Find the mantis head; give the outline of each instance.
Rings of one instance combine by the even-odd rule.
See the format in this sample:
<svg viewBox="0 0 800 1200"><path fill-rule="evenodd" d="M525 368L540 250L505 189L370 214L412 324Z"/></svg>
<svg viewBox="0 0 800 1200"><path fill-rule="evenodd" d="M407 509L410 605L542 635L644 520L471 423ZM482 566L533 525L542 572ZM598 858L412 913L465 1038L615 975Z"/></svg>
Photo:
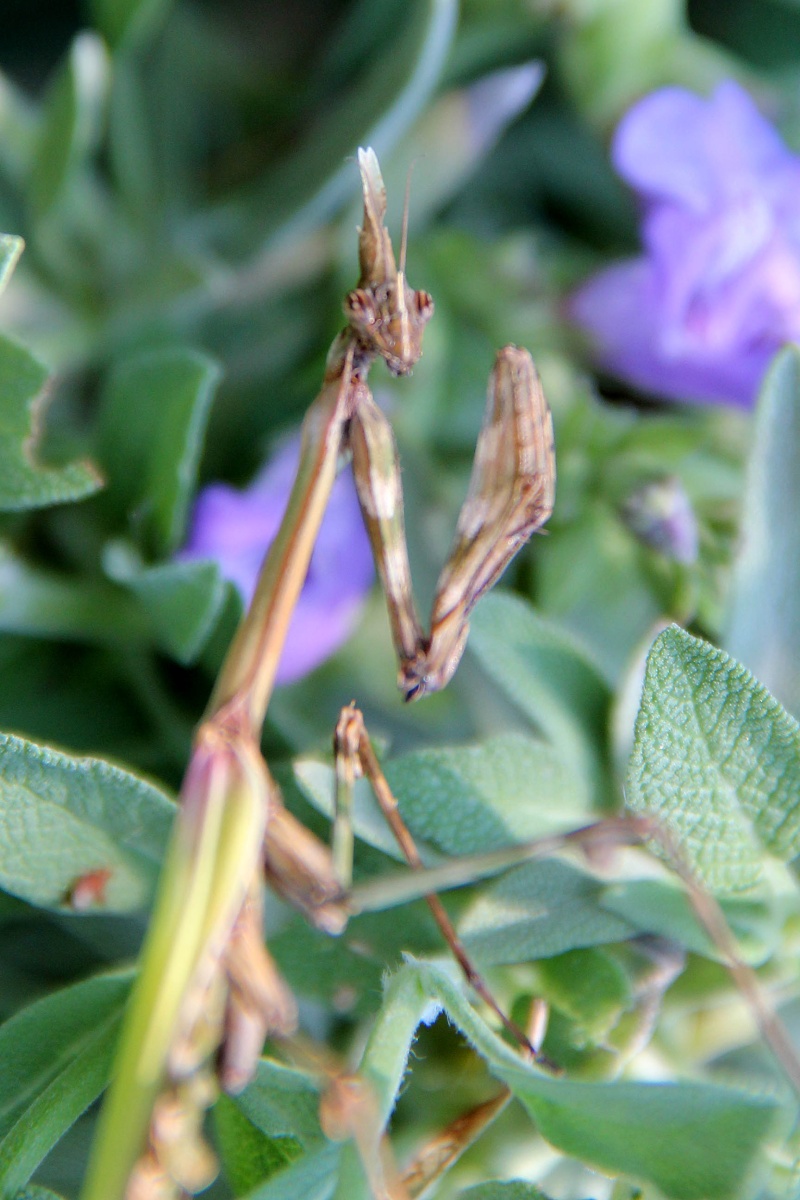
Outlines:
<svg viewBox="0 0 800 1200"><path fill-rule="evenodd" d="M358 286L347 295L344 305L349 324L365 349L383 358L392 373L398 375L409 373L421 356L424 329L433 312L433 300L428 292L411 289L405 278L405 265L407 234L407 202L404 218L399 270L396 265L391 241L384 223L386 208L386 192L376 156L372 148L357 152L364 197L364 219L359 241L361 274Z"/></svg>

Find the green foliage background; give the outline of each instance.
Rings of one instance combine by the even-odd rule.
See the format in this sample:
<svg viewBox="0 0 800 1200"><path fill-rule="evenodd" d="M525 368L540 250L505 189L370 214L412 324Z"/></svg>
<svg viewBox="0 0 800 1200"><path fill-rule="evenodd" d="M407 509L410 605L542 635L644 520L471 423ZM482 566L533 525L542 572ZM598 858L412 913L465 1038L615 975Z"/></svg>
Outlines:
<svg viewBox="0 0 800 1200"><path fill-rule="evenodd" d="M800 351L789 346L772 364L755 415L652 404L592 376L582 343L563 318L565 296L595 265L636 248L636 211L607 161L614 122L641 93L670 82L705 91L736 77L768 107L792 147L800 150L800 7L791 0L692 0L463 0L359 0L337 3L88 0L84 7L8 5L0 66L0 651L0 1197L77 1197L95 1115L192 735L241 605L213 563L176 563L196 489L213 478L244 484L313 398L355 269L356 146L373 144L383 164L396 233L407 166L414 159L408 276L437 301L423 359L410 381L380 380L401 445L414 578L428 599L464 493L494 348L515 341L534 352L555 417L559 479L554 518L476 613L468 655L447 692L408 710L400 704L382 599L373 595L359 630L329 664L274 697L264 745L294 809L324 833L331 789L329 738L339 707L355 696L386 755L387 773L429 864L574 828L624 804L668 822L698 877L720 897L742 951L793 1031L798 1023L796 959L800 680L799 628ZM650 856L632 852L607 866L567 857L526 864L457 893L448 902L463 939L507 1008L522 1020L534 994L552 1006L544 1051L566 1069L557 1079L523 1063L471 1006L421 904L362 914L336 942L273 905L269 945L302 1002L307 1029L371 1078L402 1160L443 1125L506 1085L514 1099L436 1191L481 1200L649 1195L685 1199L799 1195L794 1099L675 879ZM329 1142L318 1125L319 1079L296 1065L267 1056L243 1097L217 1105L212 1131L224 1165L214 1198L358 1197L365 1187L354 1148ZM638 540L624 520L624 503L644 482L678 477L700 522L700 559L684 566ZM535 61L544 73L537 99L487 146L477 144L468 88L493 72ZM358 882L395 868L397 854L365 791L357 796ZM111 871L90 912L75 912L74 883L99 868Z"/></svg>

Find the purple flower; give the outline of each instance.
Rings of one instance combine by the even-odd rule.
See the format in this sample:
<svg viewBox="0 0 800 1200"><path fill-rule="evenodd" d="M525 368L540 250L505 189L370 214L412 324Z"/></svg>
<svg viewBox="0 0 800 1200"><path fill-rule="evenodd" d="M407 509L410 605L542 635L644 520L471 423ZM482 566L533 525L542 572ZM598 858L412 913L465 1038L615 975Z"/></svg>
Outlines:
<svg viewBox="0 0 800 1200"><path fill-rule="evenodd" d="M300 598L293 616L277 675L279 684L299 679L333 654L352 632L373 577L372 557L360 510L350 469L336 478ZM205 487L196 500L188 542L178 557L185 559L214 559L224 576L236 586L246 604L251 599L264 555L276 534L286 506L299 459L299 438L285 444L246 489L240 490L218 483Z"/></svg>
<svg viewBox="0 0 800 1200"><path fill-rule="evenodd" d="M621 513L628 527L643 543L679 563L690 565L697 560L699 548L699 534L696 516L681 481L673 476L645 483L629 496L622 506Z"/></svg>
<svg viewBox="0 0 800 1200"><path fill-rule="evenodd" d="M571 299L571 316L591 334L601 366L644 390L680 399L751 406L768 361L783 342L800 338L800 158L790 152L744 90L727 81L707 100L680 88L664 88L642 99L623 118L613 139L612 156L617 171L640 194L645 254L595 274Z"/></svg>

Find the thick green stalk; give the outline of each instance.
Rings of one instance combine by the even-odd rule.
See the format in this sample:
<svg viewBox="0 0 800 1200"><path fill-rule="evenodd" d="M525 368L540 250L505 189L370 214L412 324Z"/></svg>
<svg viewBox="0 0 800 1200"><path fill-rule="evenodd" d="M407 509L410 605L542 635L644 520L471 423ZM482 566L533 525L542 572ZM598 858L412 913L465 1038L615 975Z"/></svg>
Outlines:
<svg viewBox="0 0 800 1200"><path fill-rule="evenodd" d="M201 988L213 972L258 861L267 811L267 776L256 748L227 743L208 725L198 734L198 742L184 785L183 800L165 864L154 917L145 947L140 973L124 1021L111 1087L104 1105L81 1200L113 1200L124 1195L128 1178L140 1154L154 1103L162 1085L167 1057L184 1015L188 987Z"/></svg>

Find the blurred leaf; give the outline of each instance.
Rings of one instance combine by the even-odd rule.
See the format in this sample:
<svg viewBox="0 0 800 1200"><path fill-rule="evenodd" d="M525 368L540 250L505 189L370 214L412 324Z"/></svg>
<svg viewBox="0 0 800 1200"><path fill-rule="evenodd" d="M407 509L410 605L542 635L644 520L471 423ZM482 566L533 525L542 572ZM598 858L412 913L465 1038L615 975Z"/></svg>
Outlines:
<svg viewBox="0 0 800 1200"><path fill-rule="evenodd" d="M296 1138L289 1136L272 1137L259 1130L242 1112L232 1099L224 1095L217 1102L213 1110L216 1145L220 1149L226 1175L237 1196L243 1195L302 1156L303 1151Z"/></svg>
<svg viewBox="0 0 800 1200"><path fill-rule="evenodd" d="M458 1193L458 1200L548 1200L546 1194L532 1184L519 1180L511 1181L489 1181L469 1188Z"/></svg>
<svg viewBox="0 0 800 1200"><path fill-rule="evenodd" d="M630 982L621 965L607 952L591 948L572 951L545 959L538 965L537 978L544 998L579 1024L582 1033L594 1042L601 1040L613 1027L620 1015L629 1005L632 999Z"/></svg>
<svg viewBox="0 0 800 1200"><path fill-rule="evenodd" d="M539 548L537 559L540 601L545 609L588 647L599 668L615 683L620 679L641 641L664 613L664 603L654 592L645 570L646 554L622 524L616 512L603 502L584 506L584 511Z"/></svg>
<svg viewBox="0 0 800 1200"><path fill-rule="evenodd" d="M627 782L626 799L632 810L652 813L674 831L687 858L707 887L724 892L742 891L760 882L765 851L785 860L800 854L800 728L746 668L719 650L673 626L657 637L649 656Z"/></svg>
<svg viewBox="0 0 800 1200"><path fill-rule="evenodd" d="M679 885L652 879L622 880L609 884L600 900L602 908L615 913L641 932L660 935L678 943L694 953L725 962L725 955L715 946L702 926L686 894ZM755 965L763 963L775 950L780 941L783 913L771 914L766 905L749 900L729 899L722 904L725 917L735 938L739 954L746 961Z"/></svg>
<svg viewBox="0 0 800 1200"><path fill-rule="evenodd" d="M563 761L584 781L590 795L602 798L608 786L608 771L606 741L610 699L607 685L587 656L563 631L540 618L528 604L511 594L495 591L483 600L473 615L469 646L493 681L521 710L550 742Z"/></svg>
<svg viewBox="0 0 800 1200"><path fill-rule="evenodd" d="M724 648L746 665L793 714L800 716L800 529L795 515L800 511L800 347L788 346L778 353L762 385L756 413L742 505L742 515L729 599Z"/></svg>
<svg viewBox="0 0 800 1200"><path fill-rule="evenodd" d="M544 1138L566 1153L610 1174L622 1172L634 1179L653 1182L665 1194L678 1200L709 1200L740 1195L742 1181L775 1119L775 1104L770 1100L727 1089L692 1083L623 1083L601 1084L545 1080L533 1082L520 1073L502 1071L501 1076L527 1108Z"/></svg>
<svg viewBox="0 0 800 1200"><path fill-rule="evenodd" d="M800 43L800 15L797 0L728 0L722 9L714 0L692 0L691 9L692 27L700 34L721 44L743 59L759 68L778 73L783 69L792 69L796 66L798 47Z"/></svg>
<svg viewBox="0 0 800 1200"><path fill-rule="evenodd" d="M608 125L643 91L663 82L663 61L669 62L683 22L682 0L653 0L642 6L635 0L617 0L613 5L602 4L587 6L568 2L569 32L563 40L562 65L571 89L581 107L599 124Z"/></svg>
<svg viewBox="0 0 800 1200"><path fill-rule="evenodd" d="M46 1188L33 1185L22 1189L15 1194L14 1200L62 1200L64 1198Z"/></svg>
<svg viewBox="0 0 800 1200"><path fill-rule="evenodd" d="M74 886L85 877L101 871L110 873L93 907L117 912L145 908L151 897L174 813L173 803L149 782L97 758L70 756L52 748L9 735L0 735L0 884L10 892L34 904L52 907L68 904Z"/></svg>
<svg viewBox="0 0 800 1200"><path fill-rule="evenodd" d="M141 39L151 32L166 13L171 5L172 0L90 0L90 8L94 22L106 39L115 49L123 43Z"/></svg>
<svg viewBox="0 0 800 1200"><path fill-rule="evenodd" d="M410 0L399 9L402 24L388 26L382 50L362 59L360 76L352 86L321 106L321 115L307 126L308 132L285 161L269 172L267 180L247 197L246 204L229 207L224 216L236 241L241 243L243 233L247 241L260 246L301 233L330 217L331 213L353 194L355 177L352 159L356 147L371 145L379 156L387 155L420 112L437 85L455 27L457 12L456 0ZM243 215L249 228L241 229Z"/></svg>
<svg viewBox="0 0 800 1200"><path fill-rule="evenodd" d="M333 1192L340 1147L329 1143L322 1132L319 1121L320 1083L312 1074L263 1058L259 1063L254 1081L233 1102L262 1137L261 1153L268 1144L271 1152L284 1153L284 1161L291 1164L271 1175L268 1180L247 1193L248 1200L323 1200ZM238 1160L235 1171L244 1165Z"/></svg>
<svg viewBox="0 0 800 1200"><path fill-rule="evenodd" d="M483 887L478 897L469 905L459 921L459 933L470 953L484 966L521 963L563 953L572 949L619 941L633 935L637 929L630 921L598 906L605 887L600 881L566 863L553 860L522 865L509 871L500 879Z"/></svg>
<svg viewBox="0 0 800 1200"><path fill-rule="evenodd" d="M318 1079L306 1072L268 1059L260 1059L254 1079L235 1100L235 1104L255 1127L271 1137L292 1137L306 1150L324 1139L319 1120L320 1085Z"/></svg>
<svg viewBox="0 0 800 1200"><path fill-rule="evenodd" d="M92 465L85 460L57 467L40 465L35 458L43 399L42 392L48 377L47 369L21 346L8 338L0 336L0 509L8 511L39 507L80 499L96 491L103 483Z"/></svg>
<svg viewBox="0 0 800 1200"><path fill-rule="evenodd" d="M49 571L28 565L0 542L0 629L5 632L87 642L135 642L144 640L147 630L134 602L121 589L102 581Z"/></svg>
<svg viewBox="0 0 800 1200"><path fill-rule="evenodd" d="M304 918L295 916L270 938L270 947L287 982L298 996L315 1001L350 1019L373 1016L380 1001L382 979L388 967L398 966L406 953L423 955L445 953L443 939L423 901L417 899L412 903L406 903L401 912L383 911L365 913L351 919L343 936L335 939L312 928Z"/></svg>
<svg viewBox="0 0 800 1200"><path fill-rule="evenodd" d="M39 128L38 111L22 89L14 83L8 74L0 71L0 161L5 175L17 187L24 187L28 179L32 162L36 153Z"/></svg>
<svg viewBox="0 0 800 1200"><path fill-rule="evenodd" d="M120 197L127 211L135 214L148 230L159 223L162 181L159 176L155 154L154 133L148 122L146 81L147 71L135 55L117 54L114 61L114 69L109 99L108 134L108 154Z"/></svg>
<svg viewBox="0 0 800 1200"><path fill-rule="evenodd" d="M156 644L183 665L195 662L207 643L225 606L229 587L215 562L189 561L165 563L146 569L129 577L128 586L140 601L150 621Z"/></svg>
<svg viewBox="0 0 800 1200"><path fill-rule="evenodd" d="M132 975L128 971L94 977L34 1003L0 1027L0 1057L4 1065L0 1085L0 1196L11 1198L25 1183L55 1143L97 1096L106 1084L121 1014Z"/></svg>
<svg viewBox="0 0 800 1200"><path fill-rule="evenodd" d="M356 837L399 861L405 861L375 798L368 780L362 777L356 780L353 798L353 827ZM304 795L315 808L329 818L333 818L334 808L335 770L331 765L314 760L297 760L294 764L294 776Z"/></svg>
<svg viewBox="0 0 800 1200"><path fill-rule="evenodd" d="M315 1149L248 1194L243 1200L330 1200L336 1186L336 1176L342 1148L339 1144L327 1143Z"/></svg>
<svg viewBox="0 0 800 1200"><path fill-rule="evenodd" d="M24 248L24 240L16 235L0 234L0 294L5 289Z"/></svg>
<svg viewBox="0 0 800 1200"><path fill-rule="evenodd" d="M118 364L106 385L98 429L98 454L109 474L109 487L104 500L117 518L126 518L140 534L146 550L159 555L172 553L184 536L187 513L196 478L210 405L219 376L217 363L197 351L181 347L141 352Z"/></svg>
<svg viewBox="0 0 800 1200"><path fill-rule="evenodd" d="M108 55L102 40L94 34L82 33L74 40L65 64L58 73L47 96L36 155L33 165L30 195L38 215L42 216L57 203L73 174L94 150L101 129L108 81Z"/></svg>
<svg viewBox="0 0 800 1200"><path fill-rule="evenodd" d="M475 745L427 749L398 758L386 764L386 774L412 832L449 855L468 854L528 840L558 830L568 829L587 817L586 797L580 780L548 745L520 733L509 733Z"/></svg>

